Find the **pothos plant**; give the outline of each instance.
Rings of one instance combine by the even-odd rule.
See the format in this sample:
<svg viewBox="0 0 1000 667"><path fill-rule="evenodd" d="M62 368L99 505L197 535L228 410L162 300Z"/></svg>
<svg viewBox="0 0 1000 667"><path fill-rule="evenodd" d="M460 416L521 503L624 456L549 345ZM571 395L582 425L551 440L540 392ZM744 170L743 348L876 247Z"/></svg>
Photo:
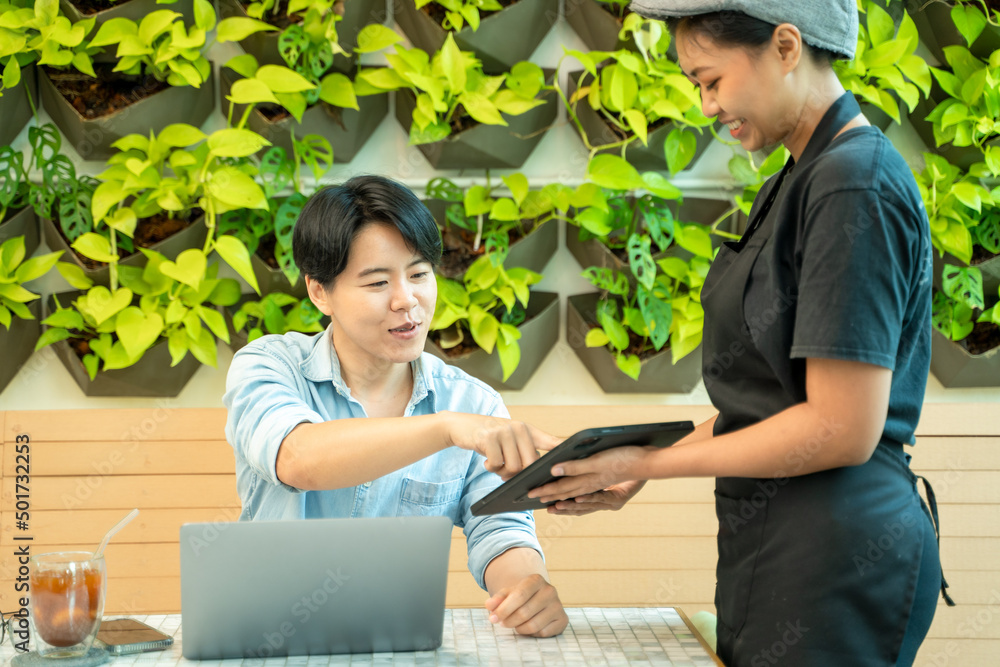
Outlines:
<svg viewBox="0 0 1000 667"><path fill-rule="evenodd" d="M442 226L442 236L447 238L451 225L473 233L474 239L469 255L475 259L459 268L460 275L449 277L437 274L438 296L435 314L430 327L435 340L442 349L453 349L471 337L473 343L490 355L496 347L505 382L520 363L519 327L525 320L530 297L529 287L541 280L541 275L525 268L505 266L512 233L528 233L541 225L566 216L574 206L589 206L602 197L600 187L587 183L576 188L554 183L532 191L524 174L516 173L502 178L511 196L497 196L491 184L472 186L464 191L442 177L429 182L426 192L428 196L450 202L446 220Z"/></svg>
<svg viewBox="0 0 1000 667"><path fill-rule="evenodd" d="M147 258L146 267L117 266L116 279L110 287L93 286L77 267L70 267L62 272L72 286L85 291L68 305L61 304L55 295L56 310L42 322L47 326L36 346L36 350L63 340L73 339L75 348L92 381L99 372L125 368L136 364L154 344L165 339L174 367L190 352L202 364L217 366L217 339L229 342L229 334L221 314L214 306L232 306L240 297L239 283L233 278L218 278L218 263L207 264L205 252L197 249L184 250L174 262L154 251L142 249Z"/></svg>
<svg viewBox="0 0 1000 667"><path fill-rule="evenodd" d="M35 60L37 56L31 49L27 48L29 33L26 27L27 20L34 17L34 12L27 2L14 0L14 2L0 2L0 98L5 89L17 86L21 80L21 70Z"/></svg>
<svg viewBox="0 0 1000 667"><path fill-rule="evenodd" d="M95 22L94 17L73 23L59 11L59 0L37 0L33 3L16 3L7 5L8 9L3 12L3 36L11 38L22 53L26 51L33 54L27 58L36 59L37 64L62 69L73 68L91 77L95 77L92 56L100 50L90 45L87 36L93 29ZM15 76L19 79L19 67L11 64L14 59L21 65L25 57L8 60L4 68L4 85L11 85ZM0 47L0 53L12 47ZM20 45L22 38L25 44Z"/></svg>
<svg viewBox="0 0 1000 667"><path fill-rule="evenodd" d="M363 68L355 77L355 94L368 95L403 89L410 91L416 98L409 135L410 145L431 143L439 141L464 128L470 122L504 126L508 124L502 114L519 115L545 103L537 96L548 88L542 68L532 63L521 62L514 65L509 73L493 76L484 74L481 61L470 52L461 51L450 32L440 50L432 56L418 48L405 49L395 45L395 53L386 53L389 68ZM368 53L385 48L385 40L370 39L364 34L374 27L393 44L399 41L398 34L386 35L384 26L367 26L359 37L359 52Z"/></svg>
<svg viewBox="0 0 1000 667"><path fill-rule="evenodd" d="M650 257L648 241L634 237L629 247L629 269L635 280L631 281L626 273L605 267L590 267L582 274L603 292L595 313L597 327L590 329L585 338L586 347L606 347L615 357L618 368L632 379L639 379L643 357L661 350L670 342L671 357L674 364L697 348L702 339L704 315L700 295L712 258L696 255L687 261L673 256L655 261Z"/></svg>
<svg viewBox="0 0 1000 667"><path fill-rule="evenodd" d="M498 0L415 0L415 7L419 10L423 7L433 2L441 6L445 11L445 17L442 22L442 26L445 30L456 32L462 30L466 22L473 31L477 31L481 20L481 12L492 12L501 11L503 7Z"/></svg>
<svg viewBox="0 0 1000 667"><path fill-rule="evenodd" d="M676 126L668 135L663 148L668 168L673 174L681 171L695 156L697 139L694 133L712 125L713 121L702 114L699 94L675 61L666 56L670 43L670 34L663 22L644 19L636 14L629 14L624 21L621 36L632 36L639 52L623 49L611 52L599 51L582 52L566 49L560 65L566 57L573 57L585 67L576 82L576 90L569 99L559 90L570 116L593 157L599 151L616 150L623 158L628 147L636 142L647 145L650 132L663 123L673 122ZM613 140L601 143L588 136L575 111L576 105L581 99L585 101L618 136Z"/></svg>
<svg viewBox="0 0 1000 667"><path fill-rule="evenodd" d="M901 122L898 103L892 94L898 95L912 113L922 93L925 98L930 94L932 80L930 69L925 60L915 53L919 43L917 28L909 14L903 11L898 31L891 16L874 0L859 0L858 7L864 18L860 26L855 56L850 62L837 60L833 67L844 87L858 97L882 110L897 123Z"/></svg>
<svg viewBox="0 0 1000 667"><path fill-rule="evenodd" d="M0 323L6 330L10 328L14 317L26 320L35 319L26 304L38 299L39 295L25 288L24 284L48 273L56 263L62 252L58 251L26 259L25 240L23 236L14 236L0 244Z"/></svg>
<svg viewBox="0 0 1000 667"><path fill-rule="evenodd" d="M976 146L985 151L987 142L1000 136L1000 50L993 53L987 61L981 61L964 46L947 46L943 50L951 71L941 68L931 68L934 77L948 97L936 106L926 119L932 122L935 141L938 147L948 143L961 147Z"/></svg>

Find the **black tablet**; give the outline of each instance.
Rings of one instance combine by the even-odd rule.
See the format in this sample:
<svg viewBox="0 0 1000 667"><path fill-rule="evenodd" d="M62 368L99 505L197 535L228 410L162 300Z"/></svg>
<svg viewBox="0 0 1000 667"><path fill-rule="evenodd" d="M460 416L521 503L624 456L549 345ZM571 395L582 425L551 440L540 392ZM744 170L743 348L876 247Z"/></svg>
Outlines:
<svg viewBox="0 0 1000 667"><path fill-rule="evenodd" d="M555 464L565 461L581 459L610 448L629 445L667 447L694 431L694 424L690 421L682 421L592 428L579 431L474 504L472 508L473 515L480 516L506 512L539 509L555 503L543 503L536 498L527 498L528 491L556 480L549 472Z"/></svg>

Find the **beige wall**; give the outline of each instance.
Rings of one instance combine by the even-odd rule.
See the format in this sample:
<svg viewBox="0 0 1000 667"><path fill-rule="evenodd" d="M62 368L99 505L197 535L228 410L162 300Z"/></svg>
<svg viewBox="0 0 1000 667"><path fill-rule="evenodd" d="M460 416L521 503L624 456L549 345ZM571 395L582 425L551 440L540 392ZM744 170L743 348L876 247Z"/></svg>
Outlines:
<svg viewBox="0 0 1000 667"><path fill-rule="evenodd" d="M163 409L159 410L81 410L0 412L3 440L0 504L0 611L15 609L15 535L31 535L33 553L69 548L93 550L105 531L134 506L142 512L108 547L108 613L178 612L180 607L178 529L186 521L234 521L240 513L233 472L233 455L223 436L223 409ZM713 608L716 523L712 501L713 480L652 481L623 511L569 519L537 513L538 532L546 552L552 578L567 606L678 606L689 614ZM1000 653L1000 412L995 404L927 404L924 411L912 467L930 478L937 493L942 526L942 559L957 608L941 607L917 663L923 665L990 665ZM707 406L511 406L512 415L563 435L593 425L681 419L704 420L714 412ZM448 593L449 606L478 606L485 598L465 569L464 538L454 531ZM24 434L30 436L30 521L28 531L16 531L16 436Z"/></svg>

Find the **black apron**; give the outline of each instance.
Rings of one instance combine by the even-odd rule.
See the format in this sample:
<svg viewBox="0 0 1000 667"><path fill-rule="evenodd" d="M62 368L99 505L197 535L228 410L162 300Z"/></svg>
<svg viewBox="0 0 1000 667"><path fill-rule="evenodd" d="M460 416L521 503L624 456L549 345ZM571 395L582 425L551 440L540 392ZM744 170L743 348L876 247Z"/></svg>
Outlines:
<svg viewBox="0 0 1000 667"><path fill-rule="evenodd" d="M717 478L716 507L719 523L716 604L718 615L718 654L729 667L772 664L855 666L895 665L916 597L921 559L936 537L929 513L920 498L902 444L883 441L867 464L801 476L772 479ZM755 423L803 400L767 359L789 356L790 340L783 349L758 349L758 345L784 346L787 336L753 337L744 312L745 292L756 262L771 235L775 216L769 215L784 182L792 181L793 161L760 192L765 201L754 209L751 225L741 240L722 245L703 286L702 301L705 312L703 376L713 404L721 411L716 423L716 436ZM810 141L807 153L815 155L827 146L843 126L858 113L854 99L846 94L827 112ZM794 474L795 462L807 460L830 434L821 432L790 455L788 474ZM794 317L795 286L776 300L778 317Z"/></svg>

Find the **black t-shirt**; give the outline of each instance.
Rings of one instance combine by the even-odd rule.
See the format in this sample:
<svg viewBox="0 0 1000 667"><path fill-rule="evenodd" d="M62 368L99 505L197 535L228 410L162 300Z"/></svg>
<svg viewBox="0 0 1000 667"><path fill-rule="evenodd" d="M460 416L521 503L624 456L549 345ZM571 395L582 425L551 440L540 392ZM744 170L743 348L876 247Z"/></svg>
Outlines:
<svg viewBox="0 0 1000 667"><path fill-rule="evenodd" d="M806 399L805 358L816 357L861 361L893 370L884 440L912 444L922 404L930 362L932 260L928 221L920 194L908 165L878 128L864 127L848 130L827 145L810 145L786 176L769 215L755 234L764 236L741 250L757 253L743 291L743 330L753 342L731 371L713 378L709 364L718 359L719 350L705 350L705 383L720 414L715 428L717 434L744 427ZM838 118L851 118L857 103L841 98ZM751 220L776 183L771 179L757 196ZM837 120L829 112L823 123ZM706 307L706 329L712 326Z"/></svg>

